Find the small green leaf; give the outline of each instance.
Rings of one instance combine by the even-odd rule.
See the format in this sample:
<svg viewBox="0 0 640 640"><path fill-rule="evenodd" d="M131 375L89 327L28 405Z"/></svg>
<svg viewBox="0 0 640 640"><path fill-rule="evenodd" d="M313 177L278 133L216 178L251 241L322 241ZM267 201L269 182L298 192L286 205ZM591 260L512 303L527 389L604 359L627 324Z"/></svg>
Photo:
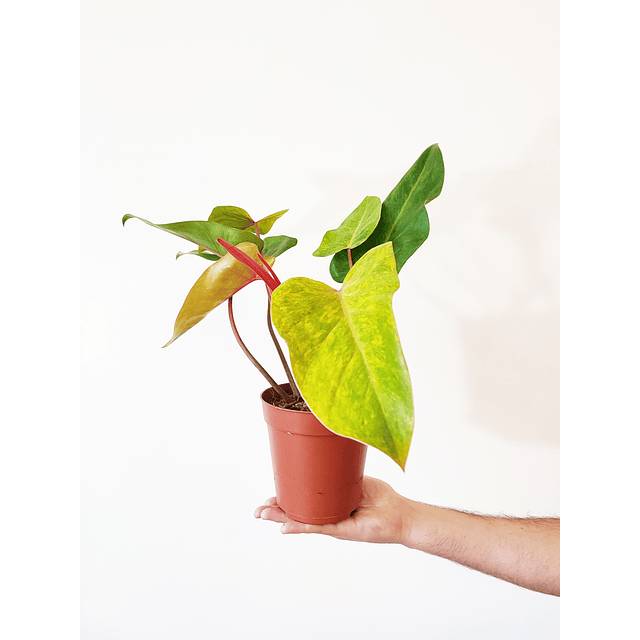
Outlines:
<svg viewBox="0 0 640 640"><path fill-rule="evenodd" d="M285 214L289 210L284 210L271 214L257 221L259 233L262 235L266 235L271 229L276 221Z"/></svg>
<svg viewBox="0 0 640 640"><path fill-rule="evenodd" d="M182 256L187 255L194 255L202 257L210 261L216 261L220 259L220 256L211 253L207 251L194 250L189 252L177 252L176 259Z"/></svg>
<svg viewBox="0 0 640 640"><path fill-rule="evenodd" d="M242 230L246 229L253 226L254 222L248 213L244 209L233 206L217 206L212 211L208 219L211 222L215 222L227 226Z"/></svg>
<svg viewBox="0 0 640 640"><path fill-rule="evenodd" d="M176 319L172 338L164 347L170 344L203 319L207 314L256 278L252 270L227 253L215 263L208 267L198 279L189 292ZM252 243L240 243L237 248L252 258L257 261L258 247ZM269 264L273 264L274 258L267 258Z"/></svg>
<svg viewBox="0 0 640 640"><path fill-rule="evenodd" d="M284 235L279 236L272 236L264 238L264 246L262 251L263 257L277 257L283 254L283 253L297 244L297 239Z"/></svg>
<svg viewBox="0 0 640 640"><path fill-rule="evenodd" d="M308 278L291 278L272 292L272 319L279 333L287 341L294 375L303 396L313 412L330 430L373 446L387 454L404 469L412 436L414 419L411 385L392 310L392 296L399 286L392 245L387 243L370 251L350 270L340 291Z"/></svg>
<svg viewBox="0 0 640 640"><path fill-rule="evenodd" d="M190 221L162 224L155 224L149 221L127 213L123 218L123 225L129 218L135 218L151 226L193 242L220 256L226 255L226 250L217 242L216 238L221 238L234 245L244 242L250 242L256 245L261 250L263 246L263 240L252 233L233 228L211 221Z"/></svg>
<svg viewBox="0 0 640 640"><path fill-rule="evenodd" d="M217 206L212 211L209 217L209 221L216 222L231 227L242 230L254 230L257 223L260 235L266 235L271 229L276 221L289 210L284 210L267 216L257 221L253 220L249 214L242 208L231 206Z"/></svg>
<svg viewBox="0 0 640 640"><path fill-rule="evenodd" d="M401 232L394 234L392 238L398 272L402 268L408 259L424 242L428 238L430 227L426 207L421 206L411 221L405 225ZM346 251L342 251L334 255L330 265L330 273L335 282L342 282L349 269L348 255ZM353 250L352 257L354 264L359 260L372 242L372 236L362 245Z"/></svg>
<svg viewBox="0 0 640 640"><path fill-rule="evenodd" d="M374 196L367 196L358 206L342 223L337 229L326 232L320 245L312 255L319 257L332 255L344 249L352 249L360 245L371 235L379 221L381 213L381 202L379 198Z"/></svg>
<svg viewBox="0 0 640 640"><path fill-rule="evenodd" d="M423 244L429 233L429 222L425 206L440 194L444 183L444 164L439 146L435 144L424 151L383 202L380 220L376 228L365 242L351 252L354 264L372 247L392 241L396 260L398 273L412 254ZM338 283L343 281L349 268L346 250L334 255L330 268L331 275Z"/></svg>

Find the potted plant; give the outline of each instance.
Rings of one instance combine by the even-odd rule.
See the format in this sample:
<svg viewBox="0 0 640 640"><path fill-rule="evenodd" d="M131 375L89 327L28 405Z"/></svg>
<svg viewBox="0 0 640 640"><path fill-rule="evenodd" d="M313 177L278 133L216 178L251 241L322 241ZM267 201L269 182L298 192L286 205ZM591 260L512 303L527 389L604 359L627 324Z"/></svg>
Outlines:
<svg viewBox="0 0 640 640"><path fill-rule="evenodd" d="M327 284L298 276L281 283L273 268L276 258L298 243L288 235L268 236L274 224L287 210L255 220L240 207L216 206L206 220L156 224L127 213L122 224L132 217L198 245L188 253L212 262L191 288L175 322L172 343L226 300L231 329L243 352L271 385L261 394L264 416L268 424L278 504L293 519L311 523L336 522L348 517L359 503L367 445L387 453L404 471L414 426L411 384L392 309L392 296L399 286L398 272L429 235L429 222L425 205L440 194L444 179L444 168L439 145L427 147L384 201L368 195L337 228L327 231L313 256L331 257L330 274L341 287L337 290ZM239 335L233 313L233 297L247 285L260 279L267 287L267 329L282 362L289 383L280 384L258 363ZM290 365L282 349L275 329L288 345Z"/></svg>

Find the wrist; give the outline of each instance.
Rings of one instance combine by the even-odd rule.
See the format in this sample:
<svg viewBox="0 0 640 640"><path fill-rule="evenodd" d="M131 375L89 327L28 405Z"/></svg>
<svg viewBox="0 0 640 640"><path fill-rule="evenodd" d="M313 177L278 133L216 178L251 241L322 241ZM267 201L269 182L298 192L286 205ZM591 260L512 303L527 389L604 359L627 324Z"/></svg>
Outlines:
<svg viewBox="0 0 640 640"><path fill-rule="evenodd" d="M400 542L405 547L419 550L430 553L437 545L437 529L436 525L437 521L436 514L431 512L437 508L419 502L404 498L405 502L403 510L403 530Z"/></svg>

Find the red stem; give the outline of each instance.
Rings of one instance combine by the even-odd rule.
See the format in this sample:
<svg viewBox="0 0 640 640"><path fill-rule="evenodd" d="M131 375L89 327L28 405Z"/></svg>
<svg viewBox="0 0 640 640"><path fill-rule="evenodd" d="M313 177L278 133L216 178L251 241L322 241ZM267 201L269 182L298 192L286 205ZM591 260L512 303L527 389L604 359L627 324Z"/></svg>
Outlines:
<svg viewBox="0 0 640 640"><path fill-rule="evenodd" d="M274 380L251 353L246 346L239 334L234 318L232 301L233 295L228 300L228 311L229 319L232 331L235 338L243 352L252 363L265 378L273 389L284 399L289 402L293 400Z"/></svg>
<svg viewBox="0 0 640 640"><path fill-rule="evenodd" d="M271 291L275 290L281 283L277 277L272 276L270 272L265 267L258 263L249 256L237 248L219 237L217 241L235 258L249 268L261 279L262 279Z"/></svg>
<svg viewBox="0 0 640 640"><path fill-rule="evenodd" d="M272 276L278 283L279 284L281 284L280 281L270 265L268 263L260 251L257 256Z"/></svg>
<svg viewBox="0 0 640 640"><path fill-rule="evenodd" d="M293 395L297 398L302 397L297 386L291 370L277 338L273 326L271 319L271 299L268 300L267 315L267 324L270 335L275 346L289 382Z"/></svg>

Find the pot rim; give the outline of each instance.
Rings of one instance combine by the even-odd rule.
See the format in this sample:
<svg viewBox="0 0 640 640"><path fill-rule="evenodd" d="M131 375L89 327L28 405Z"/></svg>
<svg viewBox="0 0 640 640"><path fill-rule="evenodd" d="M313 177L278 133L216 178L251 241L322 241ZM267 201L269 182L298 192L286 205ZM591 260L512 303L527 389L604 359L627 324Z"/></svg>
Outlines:
<svg viewBox="0 0 640 640"><path fill-rule="evenodd" d="M261 392L260 397L263 410L263 415L267 423L271 428L299 435L308 435L312 436L345 438L366 447L369 446L360 440L352 437L339 434L326 427L313 411L298 411L279 407L268 402L264 396L268 394L272 395L276 393L271 386ZM290 387L289 383L284 383L279 385L290 392ZM277 414L280 419L275 421L271 416L275 417Z"/></svg>
<svg viewBox="0 0 640 640"><path fill-rule="evenodd" d="M270 428L291 433L293 434L315 436L338 436L326 427L312 411L300 411L279 407L268 402L265 397L272 397L275 393L272 387L269 387L260 394L264 418ZM290 392L290 385L280 385Z"/></svg>
<svg viewBox="0 0 640 640"><path fill-rule="evenodd" d="M280 411L286 412L294 414L310 414L316 416L311 410L307 411L301 411L289 409L283 407L279 407L269 402L265 397L266 394L270 394L272 398L276 393L273 387L269 386L260 393L260 397L261 401L267 404L275 410ZM291 392L291 386L288 382L278 385L287 391Z"/></svg>

